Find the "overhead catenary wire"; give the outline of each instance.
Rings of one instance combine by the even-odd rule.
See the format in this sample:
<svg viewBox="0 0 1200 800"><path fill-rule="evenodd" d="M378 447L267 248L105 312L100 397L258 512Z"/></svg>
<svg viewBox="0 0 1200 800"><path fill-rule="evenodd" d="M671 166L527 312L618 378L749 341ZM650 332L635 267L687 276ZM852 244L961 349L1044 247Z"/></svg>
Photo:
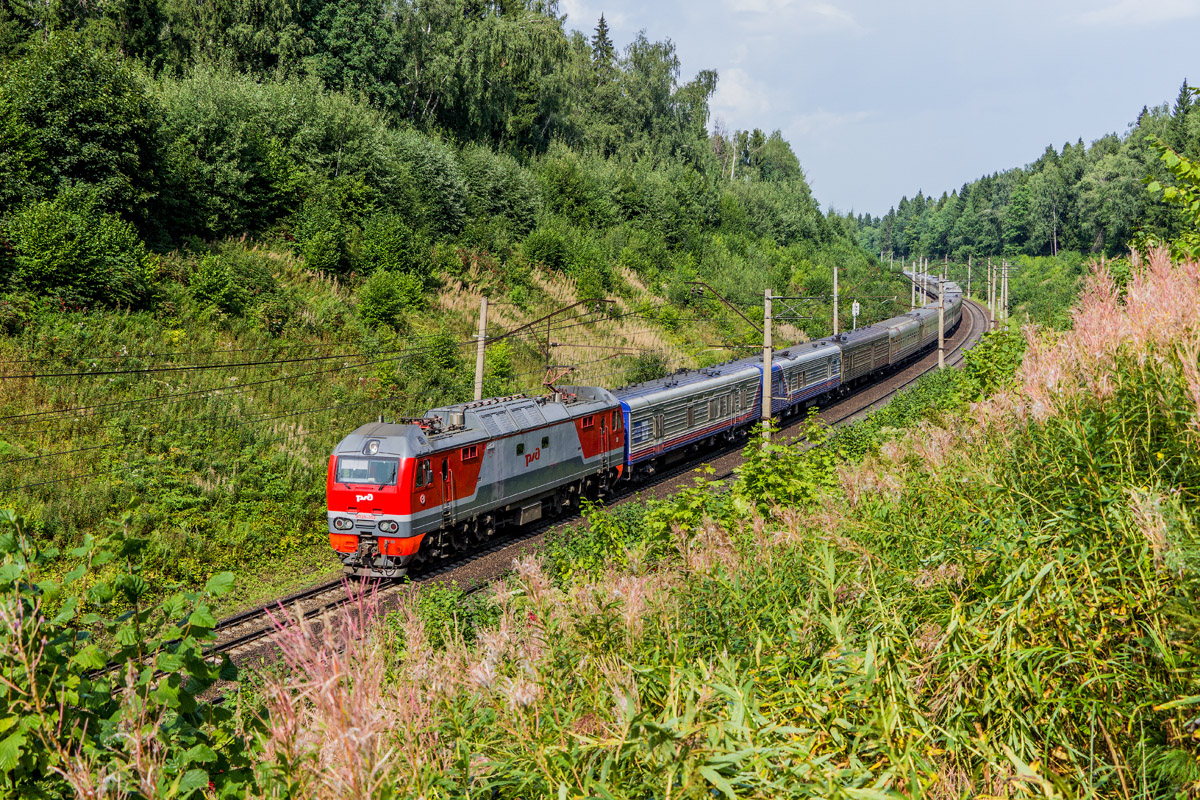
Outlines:
<svg viewBox="0 0 1200 800"><path fill-rule="evenodd" d="M441 348L429 347L415 350L397 351L400 355L381 359L377 359L296 375L280 376L232 386L215 387L184 392L83 406L0 416L1 421L69 414L81 411L91 411L106 408L116 408L147 403L165 402L172 399L180 399L217 393L238 391L257 386L289 380L303 379L315 376L340 372L358 367L369 366L399 360L406 357L431 353ZM474 346L474 342L456 343L456 347Z"/></svg>
<svg viewBox="0 0 1200 800"><path fill-rule="evenodd" d="M205 433L223 429L243 428L254 423L267 422L285 418L333 410L338 410L394 400L408 395L404 393L397 393L389 396L348 403L334 404L321 407L284 413L247 418L241 422L230 425L214 423L200 426L199 431ZM21 463L77 453L130 446L131 442L128 438L124 441L54 452L26 456L0 461L0 465ZM144 427L143 432L154 429L156 433L166 433L160 425ZM229 420L232 415L227 415L224 419Z"/></svg>

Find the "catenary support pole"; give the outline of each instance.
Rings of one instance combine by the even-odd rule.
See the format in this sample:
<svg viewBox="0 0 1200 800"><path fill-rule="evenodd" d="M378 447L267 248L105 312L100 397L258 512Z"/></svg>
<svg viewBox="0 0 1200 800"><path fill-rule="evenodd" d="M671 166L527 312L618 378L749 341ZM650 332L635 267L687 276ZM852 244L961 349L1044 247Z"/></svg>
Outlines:
<svg viewBox="0 0 1200 800"><path fill-rule="evenodd" d="M486 340L487 312L488 301L485 295L481 300L479 324L479 331L477 337L477 345L474 390L474 400L479 402L482 398Z"/></svg>
<svg viewBox="0 0 1200 800"><path fill-rule="evenodd" d="M938 365L939 369L944 369L945 365L944 356L944 308L945 280L945 271L943 270L938 290L939 294L938 311Z"/></svg>
<svg viewBox="0 0 1200 800"><path fill-rule="evenodd" d="M910 283L910 311L915 309L916 297L916 264L914 261L911 268Z"/></svg>
<svg viewBox="0 0 1200 800"><path fill-rule="evenodd" d="M832 332L835 337L839 331L838 322L839 305L838 282L838 267L835 265L833 269L833 303L832 326Z"/></svg>
<svg viewBox="0 0 1200 800"><path fill-rule="evenodd" d="M969 299L971 292L972 266L972 256L973 255L969 254L968 261L968 277L967 296Z"/></svg>
<svg viewBox="0 0 1200 800"><path fill-rule="evenodd" d="M989 312L990 316L989 329L995 329L996 325L996 309L997 305L996 300L996 271L992 263L990 256L988 261L989 271Z"/></svg>
<svg viewBox="0 0 1200 800"><path fill-rule="evenodd" d="M1002 323L1007 326L1009 315L1009 266L1005 260L1003 267L1002 314Z"/></svg>
<svg viewBox="0 0 1200 800"><path fill-rule="evenodd" d="M763 441L764 447L770 440L770 423L772 406L773 386L772 362L773 358L772 329L772 297L771 290L767 289L764 294L763 361L762 402L761 418L763 425Z"/></svg>

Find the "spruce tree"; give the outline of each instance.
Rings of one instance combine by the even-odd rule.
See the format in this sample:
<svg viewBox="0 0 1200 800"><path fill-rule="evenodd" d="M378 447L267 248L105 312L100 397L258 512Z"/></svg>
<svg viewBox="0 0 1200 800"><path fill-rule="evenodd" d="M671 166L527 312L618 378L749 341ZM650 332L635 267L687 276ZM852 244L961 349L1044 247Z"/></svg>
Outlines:
<svg viewBox="0 0 1200 800"><path fill-rule="evenodd" d="M608 71L613 68L615 60L615 50L609 35L609 29L605 17L601 14L591 42L592 47L593 65L599 71Z"/></svg>

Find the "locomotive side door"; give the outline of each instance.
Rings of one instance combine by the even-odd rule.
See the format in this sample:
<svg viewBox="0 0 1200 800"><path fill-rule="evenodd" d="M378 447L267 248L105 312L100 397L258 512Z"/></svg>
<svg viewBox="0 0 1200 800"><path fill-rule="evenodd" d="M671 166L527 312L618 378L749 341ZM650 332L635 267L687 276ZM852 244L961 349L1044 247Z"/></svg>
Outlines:
<svg viewBox="0 0 1200 800"><path fill-rule="evenodd" d="M444 456L431 456L418 459L414 471L412 490L412 508L415 515L419 515L428 510L439 507L442 503L442 483L440 479L440 475L436 470L440 469L440 463Z"/></svg>
<svg viewBox="0 0 1200 800"><path fill-rule="evenodd" d="M434 478L440 482L440 491L442 506L442 520L443 526L453 525L456 520L455 506L454 477L453 471L450 467L448 455L444 455L437 459L440 463Z"/></svg>

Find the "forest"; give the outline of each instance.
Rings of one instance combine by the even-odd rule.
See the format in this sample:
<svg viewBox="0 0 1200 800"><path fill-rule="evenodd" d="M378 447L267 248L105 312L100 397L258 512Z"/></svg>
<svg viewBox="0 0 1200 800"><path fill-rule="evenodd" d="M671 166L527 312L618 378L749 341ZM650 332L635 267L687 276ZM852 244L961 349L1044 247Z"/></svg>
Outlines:
<svg viewBox="0 0 1200 800"><path fill-rule="evenodd" d="M965 260L967 256L1055 256L1062 252L1113 257L1127 255L1131 241L1140 246L1175 239L1187 227L1184 212L1145 190L1148 180L1167 180L1168 172L1161 159L1165 147L1193 160L1200 155L1200 115L1194 94L1185 81L1173 105L1165 103L1143 108L1124 134L1109 133L1086 146L1082 138L1059 149L1049 145L1037 159L1025 166L986 175L938 198L920 191L903 199L883 216L858 215L859 240L868 250L906 260L923 257Z"/></svg>

